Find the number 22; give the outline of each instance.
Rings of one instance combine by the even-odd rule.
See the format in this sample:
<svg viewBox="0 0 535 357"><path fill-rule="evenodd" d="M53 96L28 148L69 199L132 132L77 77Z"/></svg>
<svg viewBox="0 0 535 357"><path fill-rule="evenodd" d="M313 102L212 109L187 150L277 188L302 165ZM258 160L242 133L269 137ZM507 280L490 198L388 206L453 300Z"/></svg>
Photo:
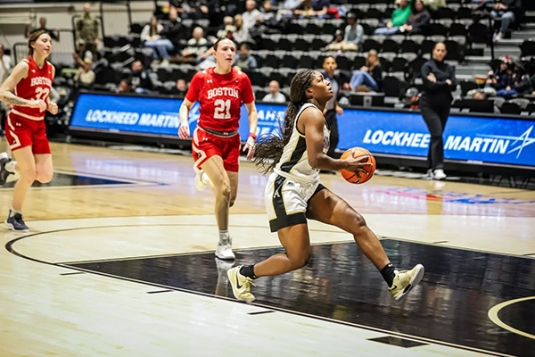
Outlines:
<svg viewBox="0 0 535 357"><path fill-rule="evenodd" d="M47 88L37 87L36 90L36 100L42 100L46 101L47 97L48 98L50 90Z"/></svg>
<svg viewBox="0 0 535 357"><path fill-rule="evenodd" d="M215 101L215 107L214 118L217 119L229 119L231 118L230 109L231 101L229 100L223 100L219 99Z"/></svg>

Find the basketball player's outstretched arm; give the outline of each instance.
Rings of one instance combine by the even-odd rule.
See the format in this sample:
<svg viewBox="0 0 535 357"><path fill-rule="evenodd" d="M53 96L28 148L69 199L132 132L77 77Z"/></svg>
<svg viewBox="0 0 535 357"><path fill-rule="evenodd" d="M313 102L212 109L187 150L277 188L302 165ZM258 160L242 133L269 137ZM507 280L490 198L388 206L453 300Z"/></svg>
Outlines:
<svg viewBox="0 0 535 357"><path fill-rule="evenodd" d="M27 64L23 62L16 65L9 77L4 81L0 87L0 100L8 104L13 105L28 106L26 107L40 108L42 112L47 109L47 104L42 100L29 100L15 96L12 92L19 82L23 79L27 77L29 68Z"/></svg>
<svg viewBox="0 0 535 357"><path fill-rule="evenodd" d="M304 127L305 137L309 164L314 168L322 170L335 170L346 169L354 172L361 171L365 171L365 167L370 166L371 163L361 162L369 159L368 155L355 158L350 158L343 160L333 159L324 153L324 131L325 119L321 111L313 106L304 110L299 119Z"/></svg>

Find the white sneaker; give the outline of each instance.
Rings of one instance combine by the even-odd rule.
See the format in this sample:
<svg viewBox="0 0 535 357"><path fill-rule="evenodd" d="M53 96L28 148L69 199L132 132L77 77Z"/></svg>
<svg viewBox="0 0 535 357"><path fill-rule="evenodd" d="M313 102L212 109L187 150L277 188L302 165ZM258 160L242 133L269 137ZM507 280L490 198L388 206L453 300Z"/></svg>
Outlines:
<svg viewBox="0 0 535 357"><path fill-rule="evenodd" d="M392 285L389 290L395 300L398 301L407 295L415 286L419 284L423 277L425 272L424 268L421 264L417 264L412 270L408 271L395 271L395 276Z"/></svg>
<svg viewBox="0 0 535 357"><path fill-rule="evenodd" d="M432 169L428 169L426 175L425 174L424 179L429 180L433 180L434 176L433 171Z"/></svg>
<svg viewBox="0 0 535 357"><path fill-rule="evenodd" d="M204 180L205 176L206 176L204 172L204 171L196 169L195 170L196 174L195 179L195 186L198 191L204 191L207 185L206 184Z"/></svg>
<svg viewBox="0 0 535 357"><path fill-rule="evenodd" d="M447 176L442 169L435 169L433 175L434 175L434 179L439 180L443 180L447 178Z"/></svg>
<svg viewBox="0 0 535 357"><path fill-rule="evenodd" d="M233 294L235 298L241 301L251 302L255 300L255 296L251 292L251 286L254 286L253 279L244 276L239 272L242 266L241 265L230 269L227 273L228 278L233 290Z"/></svg>
<svg viewBox="0 0 535 357"><path fill-rule="evenodd" d="M229 237L225 239L220 238L217 248L215 252L216 257L223 260L234 260L235 256L232 250L232 240L229 235Z"/></svg>

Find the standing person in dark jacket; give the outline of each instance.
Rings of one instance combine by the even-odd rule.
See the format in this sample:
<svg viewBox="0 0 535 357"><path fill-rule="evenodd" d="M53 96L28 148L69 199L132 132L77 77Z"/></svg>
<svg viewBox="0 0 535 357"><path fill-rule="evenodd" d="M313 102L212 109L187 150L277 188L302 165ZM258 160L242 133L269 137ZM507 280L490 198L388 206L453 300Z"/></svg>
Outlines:
<svg viewBox="0 0 535 357"><path fill-rule="evenodd" d="M446 175L443 170L444 155L443 142L443 134L450 111L451 105L453 98L451 92L456 89L457 83L454 68L443 61L446 55L446 47L444 43L438 41L433 50L433 58L425 63L422 67L421 71L424 87L420 102L420 106L421 112L431 135L431 138L428 153L428 168L427 177L431 179L445 179Z"/></svg>

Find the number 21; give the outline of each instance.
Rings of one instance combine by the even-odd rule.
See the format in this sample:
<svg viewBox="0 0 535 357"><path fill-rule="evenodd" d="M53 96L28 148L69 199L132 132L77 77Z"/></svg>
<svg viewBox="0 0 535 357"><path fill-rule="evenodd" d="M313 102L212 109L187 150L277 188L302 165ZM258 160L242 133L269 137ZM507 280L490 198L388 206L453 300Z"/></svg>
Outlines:
<svg viewBox="0 0 535 357"><path fill-rule="evenodd" d="M231 118L230 109L231 101L229 100L223 100L219 99L215 101L215 107L214 118L217 119L229 119Z"/></svg>

